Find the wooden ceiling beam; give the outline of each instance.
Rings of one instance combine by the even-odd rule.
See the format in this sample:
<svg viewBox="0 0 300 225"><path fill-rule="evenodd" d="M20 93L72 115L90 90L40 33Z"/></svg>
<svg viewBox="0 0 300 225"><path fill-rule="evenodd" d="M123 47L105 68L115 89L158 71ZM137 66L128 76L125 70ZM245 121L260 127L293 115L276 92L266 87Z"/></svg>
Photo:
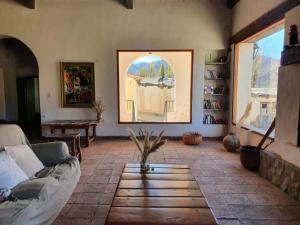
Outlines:
<svg viewBox="0 0 300 225"><path fill-rule="evenodd" d="M31 9L36 9L36 0L25 0L25 2L26 6L30 8Z"/></svg>
<svg viewBox="0 0 300 225"><path fill-rule="evenodd" d="M125 5L127 8L128 9L133 9L133 0L124 0Z"/></svg>
<svg viewBox="0 0 300 225"><path fill-rule="evenodd" d="M227 7L229 8L233 8L236 3L240 1L238 0L227 0Z"/></svg>

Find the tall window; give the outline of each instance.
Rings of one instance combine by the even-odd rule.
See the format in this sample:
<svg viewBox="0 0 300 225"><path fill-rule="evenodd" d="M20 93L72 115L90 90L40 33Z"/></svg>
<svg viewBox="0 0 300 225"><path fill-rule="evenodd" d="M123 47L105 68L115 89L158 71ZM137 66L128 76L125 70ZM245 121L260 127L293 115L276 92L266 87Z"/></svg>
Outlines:
<svg viewBox="0 0 300 225"><path fill-rule="evenodd" d="M244 114L248 105L251 105L250 111L243 125L245 127L260 133L264 134L271 124L276 114L277 89L278 75L278 70L280 63L281 52L283 48L284 33L283 22L281 22L268 28L256 35L248 39L237 44L235 48L234 95L234 99L233 122L237 123Z"/></svg>

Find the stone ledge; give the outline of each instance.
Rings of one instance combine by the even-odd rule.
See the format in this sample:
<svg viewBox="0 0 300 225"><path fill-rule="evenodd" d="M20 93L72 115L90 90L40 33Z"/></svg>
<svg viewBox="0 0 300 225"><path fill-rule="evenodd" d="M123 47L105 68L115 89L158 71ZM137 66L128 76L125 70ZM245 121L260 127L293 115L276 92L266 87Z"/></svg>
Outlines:
<svg viewBox="0 0 300 225"><path fill-rule="evenodd" d="M292 164L284 160L277 155L269 151L261 151L260 158L260 169L259 171L261 176L262 176L271 182L275 185L280 188L290 196L296 200L300 200L300 169Z"/></svg>

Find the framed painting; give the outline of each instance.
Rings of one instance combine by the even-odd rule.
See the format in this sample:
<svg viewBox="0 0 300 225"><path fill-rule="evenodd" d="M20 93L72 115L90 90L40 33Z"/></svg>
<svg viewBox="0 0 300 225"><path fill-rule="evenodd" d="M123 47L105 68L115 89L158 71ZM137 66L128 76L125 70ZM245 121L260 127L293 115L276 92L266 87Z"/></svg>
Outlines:
<svg viewBox="0 0 300 225"><path fill-rule="evenodd" d="M87 108L91 107L95 97L94 71L94 63L86 62L61 62L61 79L62 101L62 107L83 108Z"/></svg>
<svg viewBox="0 0 300 225"><path fill-rule="evenodd" d="M193 50L117 50L118 76L118 121L120 124L125 123L144 123L187 124L192 122L192 85L193 63Z"/></svg>

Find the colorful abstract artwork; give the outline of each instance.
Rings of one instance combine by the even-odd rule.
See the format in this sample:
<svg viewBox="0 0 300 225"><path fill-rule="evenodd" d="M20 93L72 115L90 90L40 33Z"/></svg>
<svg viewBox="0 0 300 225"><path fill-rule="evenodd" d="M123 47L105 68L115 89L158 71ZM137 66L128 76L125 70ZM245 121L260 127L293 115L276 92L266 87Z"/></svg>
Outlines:
<svg viewBox="0 0 300 225"><path fill-rule="evenodd" d="M91 107L93 102L95 98L94 77L94 63L87 63L65 62L62 62L61 65L62 102L62 107Z"/></svg>

